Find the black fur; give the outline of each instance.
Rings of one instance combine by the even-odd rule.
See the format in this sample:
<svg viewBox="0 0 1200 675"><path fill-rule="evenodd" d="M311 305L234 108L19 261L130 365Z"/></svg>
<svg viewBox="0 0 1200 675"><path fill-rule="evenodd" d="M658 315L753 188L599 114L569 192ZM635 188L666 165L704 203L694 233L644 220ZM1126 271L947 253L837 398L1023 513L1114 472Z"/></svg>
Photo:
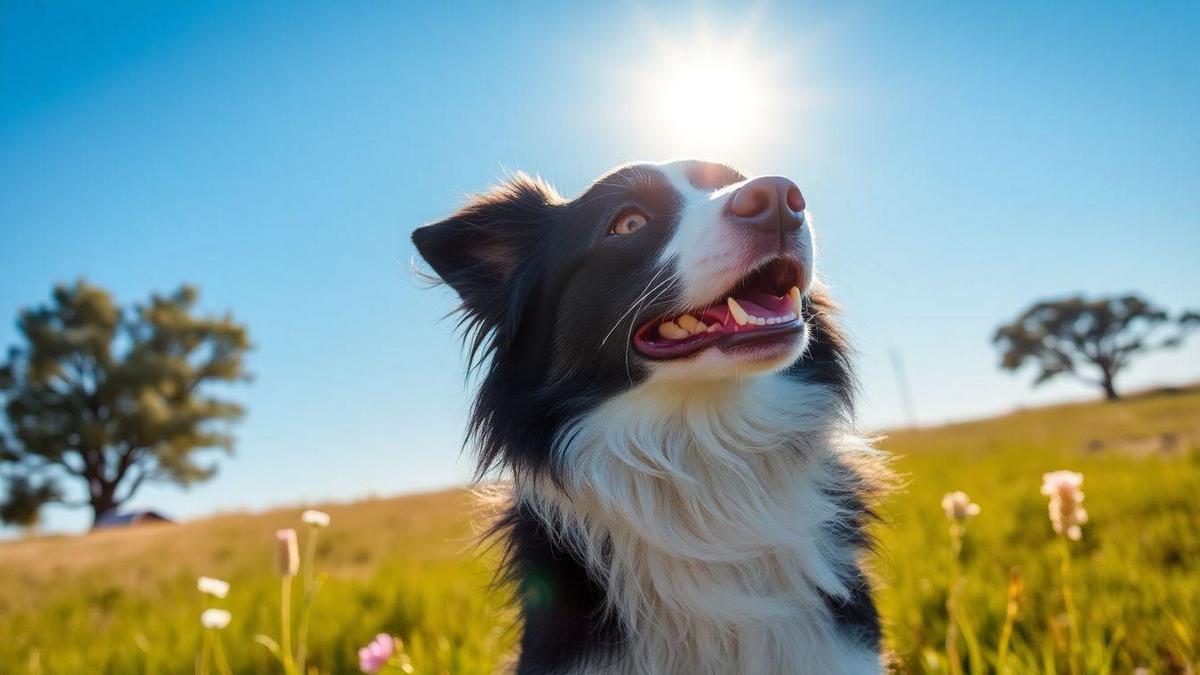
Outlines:
<svg viewBox="0 0 1200 675"><path fill-rule="evenodd" d="M522 610L523 630L520 642L521 658L517 671L520 675L563 672L583 662L603 662L625 638L617 616L606 610L603 587L590 575L584 564L552 537L538 518L519 504L514 504L494 526L493 533L502 535L506 545L504 576L517 590Z"/></svg>
<svg viewBox="0 0 1200 675"><path fill-rule="evenodd" d="M804 356L786 370L785 375L824 385L830 389L842 404L847 415L852 415L855 400L856 384L852 368L850 346L835 320L836 304L822 290L816 289L805 298L804 308L811 331L809 344Z"/></svg>
<svg viewBox="0 0 1200 675"><path fill-rule="evenodd" d="M642 297L655 280L657 254L676 229L682 198L658 171L634 165L618 169L594 183L582 196L567 202L542 181L522 175L478 198L446 220L418 229L412 236L421 256L461 298L460 319L471 367L482 375L470 419L467 441L477 448L479 478L493 471L509 472L519 480L545 475L557 480L552 451L557 432L607 399L641 382L648 374L642 361L630 352L629 336L636 327L671 308L678 290L668 285L658 296ZM502 573L520 592L523 624L519 673L557 673L583 662L603 662L624 639L619 619L606 610L603 589L569 547L554 539L534 514L515 502L491 530L507 549ZM810 294L804 313L813 330L807 354L788 369L787 375L830 387L849 412L855 394L847 344L833 320L833 304L820 291ZM846 601L826 599L835 619L870 645L878 645L879 626L866 581L856 568L845 572L855 593ZM650 231L636 242L605 236L612 219L633 205L648 216ZM692 186L713 190L745 178L724 165L695 162L687 170ZM864 541L863 522L851 522L838 534L848 541ZM860 499L856 492L838 498ZM597 335L610 335L598 346Z"/></svg>
<svg viewBox="0 0 1200 675"><path fill-rule="evenodd" d="M468 440L478 447L480 476L495 468L525 475L549 471L553 435L565 422L582 414L606 398L643 380L646 372L629 354L624 329L628 322L639 322L666 306L668 297L622 319L621 313L638 300L639 291L648 286L655 272L653 256L675 230L680 197L660 173L633 166L616 171L601 179L577 199L566 203L542 182L522 176L483 196L449 219L417 230L413 240L424 259L462 297L461 318L472 364L486 367L472 411ZM611 219L634 204L654 219L653 237L638 245L605 236ZM594 337L614 329L612 338L597 351ZM595 297L608 297L610 302L594 303Z"/></svg>
<svg viewBox="0 0 1200 675"><path fill-rule="evenodd" d="M868 533L867 527L873 521L878 520L878 514L868 502L868 498L874 496L882 487L871 482L852 467L843 464L836 466L841 479L837 481L838 488L828 494L845 513L854 514L832 526L830 534L834 540L848 543L856 550L874 550L875 544ZM878 652L881 646L882 632L879 616L871 596L871 584L864 572L856 564L839 570L839 574L850 593L848 598L837 598L822 594L825 604L845 634L851 635L861 643Z"/></svg>

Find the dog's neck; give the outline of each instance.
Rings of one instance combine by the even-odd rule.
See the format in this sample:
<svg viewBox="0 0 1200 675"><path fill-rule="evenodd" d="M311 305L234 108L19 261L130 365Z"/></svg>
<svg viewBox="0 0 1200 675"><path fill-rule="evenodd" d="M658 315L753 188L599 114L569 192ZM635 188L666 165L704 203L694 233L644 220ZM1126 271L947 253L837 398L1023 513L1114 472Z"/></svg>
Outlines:
<svg viewBox="0 0 1200 675"><path fill-rule="evenodd" d="M561 482L543 481L518 487L522 498L602 580L610 611L615 611L629 637L619 661L607 666L618 672L878 672L877 652L838 629L832 606L861 595L856 557L859 532L847 542L845 524L861 522L862 514L850 512L862 501L844 498L856 490L855 458L875 451L848 431L840 403L825 387L774 375L735 381L691 383L648 382L608 401L562 432L554 452Z"/></svg>

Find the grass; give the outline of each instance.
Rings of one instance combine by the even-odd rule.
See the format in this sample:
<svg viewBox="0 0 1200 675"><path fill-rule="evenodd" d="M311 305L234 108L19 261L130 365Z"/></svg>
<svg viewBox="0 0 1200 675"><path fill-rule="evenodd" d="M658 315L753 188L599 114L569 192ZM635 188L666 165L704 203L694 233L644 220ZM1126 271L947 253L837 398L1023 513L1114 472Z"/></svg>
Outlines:
<svg viewBox="0 0 1200 675"><path fill-rule="evenodd" d="M882 586L878 597L886 622L887 642L906 672L949 672L944 646L950 563L948 523L937 507L943 493L964 489L983 510L968 522L961 565L966 579L958 604L972 672L994 671L996 652L1004 623L1010 574L1018 573L1024 587L1009 649L1011 672L1067 672L1067 626L1059 574L1061 542L1049 526L1046 498L1039 494L1042 473L1067 468L1083 473L1089 521L1080 542L1072 542L1072 589L1079 614L1084 673L1129 673L1141 666L1157 673L1186 672L1200 663L1200 419L1200 388L1181 392L1147 395L1116 403L1077 404L1030 410L987 420L932 429L893 433L882 445L898 456L896 467L905 477L908 485L886 503L887 526L878 529L883 553L877 568Z"/></svg>
<svg viewBox="0 0 1200 675"><path fill-rule="evenodd" d="M234 619L223 632L223 643L236 673L280 672L277 661L251 637L260 632L279 639L280 578L277 572L275 530L286 527L302 529L297 508L256 515L229 515L176 525L157 525L71 537L32 540L0 544L0 672L64 673L192 673L200 644L199 614L207 604L196 588L196 576L209 575L231 582L228 599L214 603L231 611ZM358 673L356 650L382 630L401 636L421 673L491 673L512 644L511 617L501 596L487 591L490 579L489 561L470 554L473 533L471 500L465 491L456 491L321 507L332 516L332 526L321 531L317 554L319 568L329 574L315 600L309 644L310 659L324 673ZM298 581L294 604L300 600Z"/></svg>
<svg viewBox="0 0 1200 675"><path fill-rule="evenodd" d="M1184 672L1200 663L1200 458L1200 388L1102 403L1035 409L983 421L892 434L884 441L906 483L883 508L888 523L878 530L882 552L875 564L888 645L901 672L951 672L945 649L947 595L952 567L948 523L939 505L943 493L964 489L983 511L967 523L960 562L964 580L957 600L964 672L996 672L1012 574L1022 583L1006 649L1008 672L1070 672L1058 549L1039 490L1042 472L1066 468L1082 472L1090 517L1081 541L1071 543L1071 587L1079 615L1081 671L1127 673L1144 666L1156 673ZM207 604L195 588L196 576L210 575L231 581L232 591L219 605L232 611L233 621L221 636L235 673L279 672L278 663L250 637L259 632L279 637L279 587L273 533L281 527L300 527L299 508L70 537L33 538L0 545L0 672L61 673L192 673L201 638L198 615ZM317 554L319 568L329 574L314 607L309 652L321 673L357 673L357 649L381 631L402 637L417 673L492 673L511 655L513 614L501 594L488 590L492 559L470 553L476 512L464 490L318 507L332 515L332 526L322 531Z"/></svg>

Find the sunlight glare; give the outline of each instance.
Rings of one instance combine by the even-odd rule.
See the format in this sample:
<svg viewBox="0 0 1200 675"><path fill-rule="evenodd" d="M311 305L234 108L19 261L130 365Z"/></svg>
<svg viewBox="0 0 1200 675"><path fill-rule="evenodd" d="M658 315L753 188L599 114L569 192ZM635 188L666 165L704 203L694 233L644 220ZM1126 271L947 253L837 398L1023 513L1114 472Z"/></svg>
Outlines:
<svg viewBox="0 0 1200 675"><path fill-rule="evenodd" d="M772 125L772 112L775 104L774 91L766 64L753 58L737 45L716 43L710 39L696 42L683 48L663 48L661 64L644 79L642 97L649 118L646 122L653 136L675 154L692 155L716 153L725 156L743 154L762 140L762 136Z"/></svg>

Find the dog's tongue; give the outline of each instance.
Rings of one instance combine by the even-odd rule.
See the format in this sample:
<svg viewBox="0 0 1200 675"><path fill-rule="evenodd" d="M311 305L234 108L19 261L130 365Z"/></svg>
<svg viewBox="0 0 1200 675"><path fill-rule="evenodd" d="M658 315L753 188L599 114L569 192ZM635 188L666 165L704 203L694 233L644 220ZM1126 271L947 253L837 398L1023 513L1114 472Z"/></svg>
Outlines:
<svg viewBox="0 0 1200 675"><path fill-rule="evenodd" d="M777 297L768 293L753 291L744 291L733 298L750 314L763 317L780 316L787 314L791 309L791 305L788 301L788 296Z"/></svg>

